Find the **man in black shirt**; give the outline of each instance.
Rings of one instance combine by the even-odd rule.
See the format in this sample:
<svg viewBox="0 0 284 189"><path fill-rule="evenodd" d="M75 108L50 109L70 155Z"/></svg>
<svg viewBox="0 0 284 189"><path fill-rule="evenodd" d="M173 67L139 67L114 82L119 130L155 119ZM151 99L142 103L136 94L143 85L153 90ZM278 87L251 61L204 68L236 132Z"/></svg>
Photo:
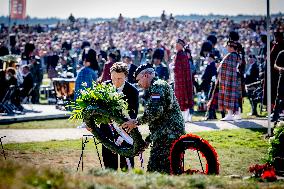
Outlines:
<svg viewBox="0 0 284 189"><path fill-rule="evenodd" d="M277 91L277 95L276 97L274 111L272 121L274 121L276 124L278 120L280 112L283 110L284 104L284 50L280 51L276 59L274 66L275 69L278 70L279 74L278 84Z"/></svg>

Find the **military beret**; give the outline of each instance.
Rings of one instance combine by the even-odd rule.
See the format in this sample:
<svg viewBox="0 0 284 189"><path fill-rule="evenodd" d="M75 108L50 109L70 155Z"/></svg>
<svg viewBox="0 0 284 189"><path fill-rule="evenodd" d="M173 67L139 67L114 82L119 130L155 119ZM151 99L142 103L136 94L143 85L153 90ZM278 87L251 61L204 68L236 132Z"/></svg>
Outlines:
<svg viewBox="0 0 284 189"><path fill-rule="evenodd" d="M133 75L134 77L135 78L136 78L138 74L142 72L142 71L146 69L151 68L153 69L153 66L151 64L147 63L148 64L143 64L138 67L135 71Z"/></svg>

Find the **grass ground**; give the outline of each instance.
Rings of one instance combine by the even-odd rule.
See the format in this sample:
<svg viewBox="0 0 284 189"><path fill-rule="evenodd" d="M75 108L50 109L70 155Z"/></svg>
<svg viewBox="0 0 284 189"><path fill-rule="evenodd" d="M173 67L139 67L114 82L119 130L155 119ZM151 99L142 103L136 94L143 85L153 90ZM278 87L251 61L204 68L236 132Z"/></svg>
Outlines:
<svg viewBox="0 0 284 189"><path fill-rule="evenodd" d="M0 125L0 129L41 129L58 128L75 128L82 123L78 122L76 122L70 121L66 119L56 119L54 120L47 120L37 121L21 122L17 123L7 124Z"/></svg>
<svg viewBox="0 0 284 189"><path fill-rule="evenodd" d="M284 188L284 182L268 183L263 183L253 180L230 179L225 175L234 175L249 176L248 167L253 164L262 163L265 159L268 146L268 142L263 136L267 130L257 129L240 129L236 130L230 130L203 132L195 133L208 140L218 153L220 165L220 176L205 176L201 175L175 176L169 176L158 174L150 174L139 170L140 165L136 157L136 169L132 173L113 172L100 169L100 164L93 143L87 143L84 158L84 171L76 172L77 166L81 152L81 140L55 141L35 143L9 144L4 145L8 160L4 161L0 160L0 188L67 188ZM145 165L147 164L149 153L149 149L144 152Z"/></svg>
<svg viewBox="0 0 284 189"><path fill-rule="evenodd" d="M250 130L246 129L239 129L237 130L229 130L206 132L201 132L195 133L208 141L216 150L218 154L220 163L221 164L220 171L220 175L229 175L233 174L244 175L250 174L247 172L249 165L264 161L268 146L268 141L263 138L263 135L267 130L257 129ZM35 165L49 165L72 171L76 170L81 152L81 140L67 140L65 141L54 141L34 143L26 143L6 144L4 147L10 159L16 159L20 161L25 161L33 163ZM85 160L84 164L86 169L96 167L101 167L96 153L94 144L91 141L86 144L85 157L84 155ZM145 166L148 160L150 150L148 149L144 152ZM136 166L139 168L138 158L136 158ZM101 145L99 145L99 151L101 151Z"/></svg>
<svg viewBox="0 0 284 189"><path fill-rule="evenodd" d="M34 121L18 123L14 123L10 124L0 125L0 129L8 129L6 128L13 129L28 129L57 128L74 128L82 123L78 121L76 122L70 121L66 119L58 119L56 120ZM250 111L250 106L249 102L247 98L245 98L244 101L242 117L245 119L250 118L257 118L254 116L247 116ZM202 121L204 118L205 112L198 112L196 111L192 117L192 121ZM259 111L260 117L264 117L268 114L266 112L262 112L261 114ZM143 109L142 105L139 109L139 114L142 114L143 110ZM219 119L221 118L221 114L217 112L217 118ZM195 110L197 109L195 106Z"/></svg>

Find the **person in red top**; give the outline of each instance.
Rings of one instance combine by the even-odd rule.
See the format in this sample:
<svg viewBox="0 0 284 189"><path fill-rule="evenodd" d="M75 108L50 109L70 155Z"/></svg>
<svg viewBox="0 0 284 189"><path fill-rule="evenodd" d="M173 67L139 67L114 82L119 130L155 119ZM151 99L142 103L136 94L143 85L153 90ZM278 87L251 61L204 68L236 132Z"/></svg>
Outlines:
<svg viewBox="0 0 284 189"><path fill-rule="evenodd" d="M177 53L174 62L174 89L175 95L177 99L182 112L183 116L185 122L191 121L191 116L189 110L193 108L193 89L191 73L190 69L190 65L188 57L185 51L184 50L185 43L182 39L178 39L176 43L176 47Z"/></svg>
<svg viewBox="0 0 284 189"><path fill-rule="evenodd" d="M113 52L108 55L108 60L109 60L104 66L102 73L101 79L98 81L103 82L110 80L111 80L110 68L111 68L116 61L116 56L115 52Z"/></svg>

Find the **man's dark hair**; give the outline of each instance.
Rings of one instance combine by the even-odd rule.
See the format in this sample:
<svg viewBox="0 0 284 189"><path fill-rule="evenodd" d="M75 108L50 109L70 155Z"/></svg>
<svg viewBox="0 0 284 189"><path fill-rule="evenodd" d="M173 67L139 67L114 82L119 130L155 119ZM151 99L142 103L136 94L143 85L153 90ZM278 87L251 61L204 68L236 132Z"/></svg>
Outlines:
<svg viewBox="0 0 284 189"><path fill-rule="evenodd" d="M128 68L127 64L126 64L122 62L116 62L116 64L115 62L111 68L110 67L110 72L114 72L113 71L117 73L124 73L127 77L128 73Z"/></svg>

